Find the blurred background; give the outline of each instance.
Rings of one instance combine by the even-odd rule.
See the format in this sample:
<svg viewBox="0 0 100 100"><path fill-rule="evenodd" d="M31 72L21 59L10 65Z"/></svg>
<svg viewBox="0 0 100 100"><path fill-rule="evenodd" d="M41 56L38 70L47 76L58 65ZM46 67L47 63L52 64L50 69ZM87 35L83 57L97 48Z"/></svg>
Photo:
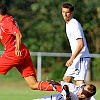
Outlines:
<svg viewBox="0 0 100 100"><path fill-rule="evenodd" d="M61 12L61 7L64 2L71 2L75 7L74 18L76 18L81 24L83 28L84 32L87 42L90 54L100 54L100 1L98 0L0 0L0 2L6 5L8 10L8 13L12 15L18 23L22 34L23 36L23 41L31 52L45 52L50 53L48 52L57 53L71 53L71 52L68 40L66 36L65 29L65 22L63 19ZM42 76L42 80L45 80L48 76L50 79L61 80L64 74L66 69L65 64L68 58L70 57L53 57L43 56L42 59ZM89 67L91 74L91 80L94 81L99 81L100 79L100 58L98 57L93 57L95 58L91 58L90 67ZM0 76L3 82L4 81L14 81L23 80L18 72L14 69L13 69L7 73L7 76ZM34 65L37 71L37 56L32 56L32 59L34 63ZM0 50L3 51L3 47L0 43Z"/></svg>

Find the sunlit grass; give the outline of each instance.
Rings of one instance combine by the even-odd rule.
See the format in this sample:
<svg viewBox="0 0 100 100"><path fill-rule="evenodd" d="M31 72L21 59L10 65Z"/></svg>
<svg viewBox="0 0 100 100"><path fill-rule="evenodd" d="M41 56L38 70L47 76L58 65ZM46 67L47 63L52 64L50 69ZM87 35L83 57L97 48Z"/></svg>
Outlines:
<svg viewBox="0 0 100 100"><path fill-rule="evenodd" d="M0 88L0 100L32 100L32 99L41 97L52 94L57 93L55 92L49 92L36 90L32 90L28 88L21 88L16 87L12 88Z"/></svg>
<svg viewBox="0 0 100 100"><path fill-rule="evenodd" d="M10 83L5 83L5 84L0 82L0 100L31 100L35 98L41 98L41 97L53 94L58 93L53 91L52 92L48 91L33 90L31 90L25 82L18 82L14 83L10 82L12 83L8 82ZM100 88L97 88L97 92L95 96L96 100L99 100L100 96Z"/></svg>

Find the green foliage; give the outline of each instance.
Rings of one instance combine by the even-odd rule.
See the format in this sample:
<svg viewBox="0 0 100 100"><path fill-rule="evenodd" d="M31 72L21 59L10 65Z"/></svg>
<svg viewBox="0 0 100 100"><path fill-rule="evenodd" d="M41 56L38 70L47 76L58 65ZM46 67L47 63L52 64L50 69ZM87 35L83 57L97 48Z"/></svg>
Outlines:
<svg viewBox="0 0 100 100"><path fill-rule="evenodd" d="M68 52L66 53L71 52L68 40L66 37L65 30L65 23L62 17L61 12L61 7L64 2L66 2L66 0L23 0L14 0L16 1L10 0L1 0L1 3L3 3L7 6L8 10L8 13L12 15L17 21L21 30L23 37L23 41L29 49L30 51L35 52ZM67 0L67 2L71 2L75 7L74 17L81 23L82 27L83 27L90 53L100 53L100 45L97 43L100 43L100 4L99 0ZM43 58L43 67L47 67L50 63L50 65L55 65L54 60L58 65L55 66L60 66L57 62L57 58L50 59L50 60ZM65 63L67 61L65 60L61 60L64 58L61 58L59 62ZM98 64L98 69L99 67L99 62L96 61L95 63ZM2 50L3 50L1 45L0 48ZM93 67L95 66L93 62ZM33 60L34 62L34 57Z"/></svg>
<svg viewBox="0 0 100 100"><path fill-rule="evenodd" d="M54 65L52 70L49 76L49 78L55 80L59 81L63 80L63 77L65 72L67 68L68 67L66 67L61 63L57 64Z"/></svg>
<svg viewBox="0 0 100 100"><path fill-rule="evenodd" d="M0 44L0 51L3 51L3 46L4 45Z"/></svg>
<svg viewBox="0 0 100 100"><path fill-rule="evenodd" d="M67 0L56 0L58 1L50 0L46 0L48 1L42 0L18 0L14 2L12 1L14 0L2 0L1 2L8 6L8 13L12 14L19 24L20 27L23 35L23 40L24 42L28 47L30 51L52 52L70 52L70 50L68 40L66 37L65 30L65 23L62 17L61 13L61 9L62 3L66 2L66 1ZM100 19L99 14L100 10L99 9L99 4L100 6L99 0L79 0L68 0L67 2L70 2L75 6L75 10L74 17L82 24L86 37L90 52L92 53L95 51L99 53L100 51L100 46L97 45L98 42L100 42L98 38L100 31L100 27L99 29L100 23ZM59 48L60 46L60 50Z"/></svg>
<svg viewBox="0 0 100 100"><path fill-rule="evenodd" d="M39 32L37 33L40 33L38 38L40 39L37 39L41 42L39 46L37 47L40 47L39 51L52 52L62 52L63 45L65 44L65 46L67 42L64 42L64 44L63 44L63 40L61 39L64 39L66 35L64 33L63 35L61 29L63 29L59 21L60 19L61 21L61 15L58 10L59 9L58 7L59 3L57 6L56 2L47 0L46 3L42 0L40 1L39 2L32 5L32 8L34 9L35 8L35 11L33 10L34 13L36 11L37 15L38 14L38 20L37 21L39 20L39 23L38 22L37 25L35 25L37 28L35 29ZM65 51L69 49L67 49L63 51L63 52L67 52ZM39 27L38 28L38 23L39 25L40 26L42 27ZM37 12L37 11L40 12L38 13ZM50 6L53 5L55 6ZM45 20L45 24L44 22ZM37 6L38 5L38 8ZM58 16L60 17L57 17ZM44 45L41 45L42 44ZM37 9L36 8L37 7Z"/></svg>
<svg viewBox="0 0 100 100"><path fill-rule="evenodd" d="M92 69L92 79L95 80L100 80L100 71L99 73L100 69L100 58L94 58L96 59L92 59L92 67L91 65Z"/></svg>
<svg viewBox="0 0 100 100"><path fill-rule="evenodd" d="M14 68L8 72L6 76L4 75L0 75L0 79L3 81L10 82L17 81L15 82L23 80L22 76L21 75L17 70L17 69Z"/></svg>

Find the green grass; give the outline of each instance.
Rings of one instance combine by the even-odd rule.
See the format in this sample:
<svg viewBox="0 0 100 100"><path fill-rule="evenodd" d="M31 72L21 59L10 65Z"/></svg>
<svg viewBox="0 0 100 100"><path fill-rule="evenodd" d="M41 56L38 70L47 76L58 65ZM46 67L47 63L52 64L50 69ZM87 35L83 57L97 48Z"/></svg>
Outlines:
<svg viewBox="0 0 100 100"><path fill-rule="evenodd" d="M0 100L31 100L35 98L43 97L44 96L54 94L58 92L51 91L47 91L33 90L29 88L29 87L25 82L24 80L24 82L22 81L20 82L15 82L17 83L9 82L8 83L2 82L4 83L0 82Z"/></svg>
<svg viewBox="0 0 100 100"><path fill-rule="evenodd" d="M58 92L56 92L52 91L54 92L46 91L32 90L31 90L25 82L26 81L22 82L18 82L14 83L12 82L4 83L0 82L0 100L31 100L35 98L43 97L44 96L54 94ZM100 88L97 88L97 92L95 96L96 98L96 100L99 100L100 98Z"/></svg>
<svg viewBox="0 0 100 100"><path fill-rule="evenodd" d="M0 100L31 100L35 98L39 98L45 96L57 93L58 92L43 91L35 90L31 90L27 84L24 80L24 79L20 77L20 81L18 81L19 78L18 77L14 78L7 78L6 76L2 76L0 79ZM95 96L96 100L100 100L100 84L99 86L100 82L100 81L96 82L96 81L92 82L88 82L94 84L97 88L97 92Z"/></svg>
<svg viewBox="0 0 100 100"><path fill-rule="evenodd" d="M0 88L0 100L32 100L33 98L37 98L47 95L53 94L55 92L45 92L37 90L35 90L33 91L28 88Z"/></svg>
<svg viewBox="0 0 100 100"><path fill-rule="evenodd" d="M48 95L50 95L56 93L58 92L50 92L35 90L33 91L28 88L0 88L0 100L32 100L33 98L37 98L42 97ZM100 98L100 90L99 90L96 95L95 98L96 96L96 100L99 100Z"/></svg>
<svg viewBox="0 0 100 100"><path fill-rule="evenodd" d="M98 89L97 87L97 92L95 96L96 100L100 100L100 88Z"/></svg>

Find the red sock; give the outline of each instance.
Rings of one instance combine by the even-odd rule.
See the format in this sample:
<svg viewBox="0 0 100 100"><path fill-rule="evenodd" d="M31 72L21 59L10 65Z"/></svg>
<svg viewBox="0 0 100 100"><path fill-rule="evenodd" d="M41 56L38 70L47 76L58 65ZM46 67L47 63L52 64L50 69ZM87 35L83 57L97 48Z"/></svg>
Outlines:
<svg viewBox="0 0 100 100"><path fill-rule="evenodd" d="M56 91L61 93L62 91L62 86L60 85L56 85L55 87Z"/></svg>
<svg viewBox="0 0 100 100"><path fill-rule="evenodd" d="M38 90L42 90L49 91L54 91L54 89L52 85L45 81L40 81L38 85Z"/></svg>
<svg viewBox="0 0 100 100"><path fill-rule="evenodd" d="M47 83L49 82L44 81L40 81L38 85L38 90L53 91L56 90L57 92L61 92L62 90L62 86L58 85L55 85L55 89L52 85L52 84Z"/></svg>

